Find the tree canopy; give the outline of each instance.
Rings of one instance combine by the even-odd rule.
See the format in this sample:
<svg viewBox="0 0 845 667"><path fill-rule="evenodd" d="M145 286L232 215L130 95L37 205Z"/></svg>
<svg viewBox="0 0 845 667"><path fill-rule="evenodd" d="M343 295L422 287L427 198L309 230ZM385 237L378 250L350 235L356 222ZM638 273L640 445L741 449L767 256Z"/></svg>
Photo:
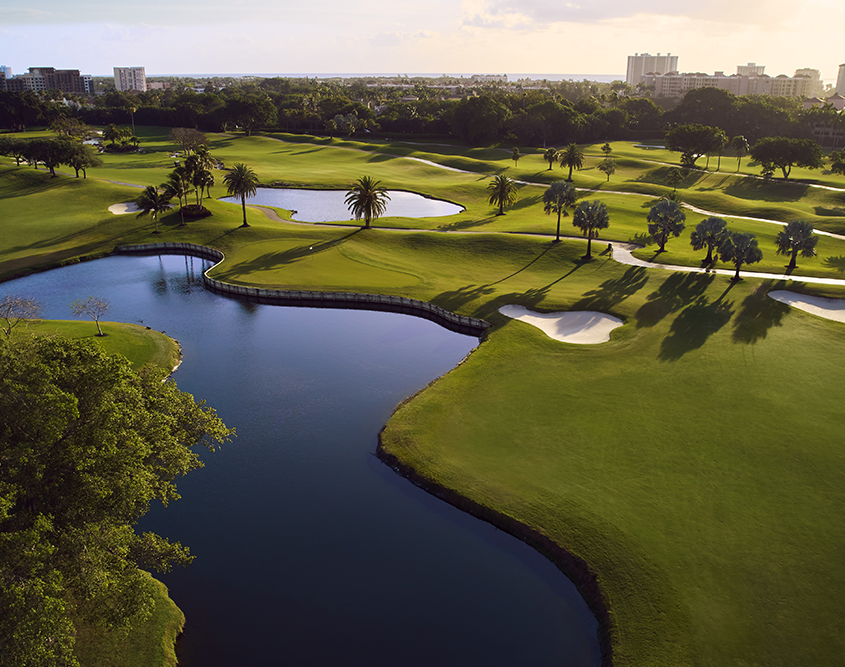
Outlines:
<svg viewBox="0 0 845 667"><path fill-rule="evenodd" d="M152 603L151 581L139 568L152 568L162 572L191 560L187 548L152 533L137 534L133 527L155 499L164 504L179 498L174 480L202 464L195 447L202 444L212 450L232 434L211 409L176 387L163 370L148 368L134 373L125 357L106 355L95 342L45 337L16 336L0 343L0 619L0 664L4 667L77 666L73 651L76 620L118 628L148 616Z"/></svg>
<svg viewBox="0 0 845 667"><path fill-rule="evenodd" d="M795 220L787 224L776 236L775 242L777 247L776 254L790 256L790 261L787 267L788 271L797 267L797 258L799 254L805 258L811 258L816 256L816 247L818 240L818 236L814 234L813 224L805 220Z"/></svg>
<svg viewBox="0 0 845 667"><path fill-rule="evenodd" d="M345 203L356 220L364 219L365 223L364 227L369 228L372 220L376 219L382 215L386 210L390 197L386 189L379 184L381 183L368 175L360 178L355 182L347 193Z"/></svg>
<svg viewBox="0 0 845 667"><path fill-rule="evenodd" d="M661 199L651 206L647 219L648 223L648 232L658 243L660 252L665 251L665 244L671 236L679 237L684 228L685 214L677 202L665 198Z"/></svg>
<svg viewBox="0 0 845 667"><path fill-rule="evenodd" d="M788 180L791 170L795 166L812 169L821 168L823 164L823 153L818 143L810 139L797 139L785 137L763 137L752 147L751 157L763 166L764 171L773 171L775 167L781 169L784 180Z"/></svg>
<svg viewBox="0 0 845 667"><path fill-rule="evenodd" d="M511 205L519 200L519 190L515 181L504 175L496 175L487 187L488 197L489 204L499 207L498 215L504 215L504 206Z"/></svg>
<svg viewBox="0 0 845 667"><path fill-rule="evenodd" d="M577 197L575 189L572 184L561 181L556 181L543 194L544 211L547 215L553 213L557 213L557 228L555 241L560 241L560 226L561 216L569 215L565 209L574 205Z"/></svg>
<svg viewBox="0 0 845 667"><path fill-rule="evenodd" d="M717 138L723 134L719 128L695 123L691 123L677 126L668 131L665 136L666 147L672 151L681 153L681 165L687 168L694 168L697 159L706 154L717 144Z"/></svg>
<svg viewBox="0 0 845 667"><path fill-rule="evenodd" d="M605 229L609 226L609 217L608 210L605 204L598 200L592 200L590 201L583 201L576 207L573 218L573 226L579 229L588 240L587 252L583 259L591 260L591 240L598 237L600 230Z"/></svg>

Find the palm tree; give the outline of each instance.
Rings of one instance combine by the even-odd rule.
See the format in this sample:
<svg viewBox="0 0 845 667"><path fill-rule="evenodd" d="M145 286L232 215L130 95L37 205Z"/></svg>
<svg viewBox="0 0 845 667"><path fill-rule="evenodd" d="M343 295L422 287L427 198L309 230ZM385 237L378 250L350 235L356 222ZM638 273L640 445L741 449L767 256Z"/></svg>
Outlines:
<svg viewBox="0 0 845 667"><path fill-rule="evenodd" d="M126 132L123 128L119 128L113 123L107 126L103 132L103 138L108 141L113 145L118 141L122 139L126 136Z"/></svg>
<svg viewBox="0 0 845 667"><path fill-rule="evenodd" d="M565 148L558 152L557 157L561 167L569 167L568 182L572 182L572 175L573 169L582 169L584 158L584 150L575 143L571 143Z"/></svg>
<svg viewBox="0 0 845 667"><path fill-rule="evenodd" d="M511 158L514 162L516 168L518 166L518 162L519 160L522 156L517 146L512 149L512 154Z"/></svg>
<svg viewBox="0 0 845 667"><path fill-rule="evenodd" d="M732 280L737 281L741 279L739 273L741 266L758 262L762 259L762 253L758 247L755 235L750 233L735 232L731 232L722 243L719 248L720 260L727 262L732 262L736 268L736 272Z"/></svg>
<svg viewBox="0 0 845 667"><path fill-rule="evenodd" d="M607 208L605 204L597 199L590 201L583 201L576 207L573 218L573 226L581 230L584 236L588 238L587 254L583 258L587 260L591 259L591 242L592 238L597 238L601 229L606 229L609 225L609 216Z"/></svg>
<svg viewBox="0 0 845 667"><path fill-rule="evenodd" d="M384 214L390 197L386 189L380 186L380 182L367 175L358 179L347 193L345 200L346 205L356 220L364 219L365 223L364 228L369 228L371 221Z"/></svg>
<svg viewBox="0 0 845 667"><path fill-rule="evenodd" d="M168 181L161 186L164 190L166 195L171 198L176 197L179 202L181 222L180 227L185 225L183 206L187 204L188 196L193 190L192 184L188 177L187 171L180 168L178 168L169 174Z"/></svg>
<svg viewBox="0 0 845 667"><path fill-rule="evenodd" d="M196 173L192 179L192 183L195 187L197 191L197 205L201 207L202 205L203 193L205 191L206 195L210 197L210 189L215 183L213 174L207 170L201 170Z"/></svg>
<svg viewBox="0 0 845 667"><path fill-rule="evenodd" d="M245 198L256 194L259 183L258 177L252 169L243 163L238 163L224 176L223 181L227 188L228 194L234 196L240 196L242 201L243 215L243 222L242 227L249 227L246 216Z"/></svg>
<svg viewBox="0 0 845 667"><path fill-rule="evenodd" d="M725 132L720 129L714 133L713 140L713 149L718 153L717 172L720 170L721 158L725 147L729 144L729 140Z"/></svg>
<svg viewBox="0 0 845 667"><path fill-rule="evenodd" d="M716 217L709 217L699 223L691 234L690 239L694 250L698 251L707 248L707 255L704 261L707 265L713 263L713 250L718 248L728 235L727 224L723 219Z"/></svg>
<svg viewBox="0 0 845 667"><path fill-rule="evenodd" d="M500 207L498 215L504 215L504 206L514 204L519 198L518 188L515 181L503 175L498 175L487 185L488 197L488 202L492 205Z"/></svg>
<svg viewBox="0 0 845 667"><path fill-rule="evenodd" d="M665 198L662 198L652 206L647 217L648 223L648 233L659 243L659 252L665 251L665 244L671 235L678 237L684 228L685 214L678 203Z"/></svg>
<svg viewBox="0 0 845 667"><path fill-rule="evenodd" d="M818 238L814 233L813 225L809 222L804 220L796 220L787 224L785 228L776 235L777 255L790 255L790 260L787 270L795 269L797 265L796 261L799 253L806 258L816 257L816 246Z"/></svg>
<svg viewBox="0 0 845 667"><path fill-rule="evenodd" d="M737 173L739 170L742 157L747 154L750 148L748 141L743 135L737 135L731 139L731 146L734 150L736 154L738 162L737 163Z"/></svg>
<svg viewBox="0 0 845 667"><path fill-rule="evenodd" d="M543 194L544 210L547 215L553 213L557 213L557 229L555 242L560 242L560 224L561 216L568 215L566 208L574 205L576 198L575 188L571 184L561 181L552 184Z"/></svg>
<svg viewBox="0 0 845 667"><path fill-rule="evenodd" d="M166 194L161 192L154 186L147 186L141 195L134 202L139 211L138 218L145 217L151 214L155 224L155 234L159 234L158 225L158 215L166 211L169 207L170 197Z"/></svg>
<svg viewBox="0 0 845 667"><path fill-rule="evenodd" d="M553 165L557 160L557 148L550 147L544 152L543 157L549 164L548 170L551 170Z"/></svg>

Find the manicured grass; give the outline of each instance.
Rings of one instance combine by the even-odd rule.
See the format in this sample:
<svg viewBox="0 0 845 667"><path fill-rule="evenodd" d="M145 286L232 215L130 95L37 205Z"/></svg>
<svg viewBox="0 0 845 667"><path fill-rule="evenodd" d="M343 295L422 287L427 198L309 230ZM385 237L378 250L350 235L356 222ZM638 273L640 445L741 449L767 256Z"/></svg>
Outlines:
<svg viewBox="0 0 845 667"><path fill-rule="evenodd" d="M379 227L465 232L449 234L273 222L257 209L249 209L250 228L240 230L240 207L211 201L212 217L179 228L176 212L165 217L160 236L152 235L152 222L111 216L106 207L137 190L93 180L121 173L125 183L161 182L169 168L149 164L143 156L118 156L80 186L66 178L44 182L42 171L0 168L0 213L15 242L0 249L0 277L34 266L106 251L118 243L185 240L220 247L228 258L211 272L218 279L249 285L391 293L429 300L452 310L490 320L496 326L466 362L399 408L384 432L383 445L424 476L538 529L583 559L597 572L613 618L612 645L615 665L776 665L839 664L845 647L839 621L845 616L845 581L840 562L845 543L845 466L841 452L845 326L791 310L767 297L768 290L781 287L845 297L845 289L746 279L736 285L724 277L626 267L600 254L602 240L643 241L650 198L669 193L661 161L677 162L677 155L613 143L620 169L608 184L596 169L600 144L589 148L587 165L574 175L575 185L637 194L586 193L609 204L612 224L584 263L585 240L550 243L556 221L542 213L542 184L563 178L560 168L549 172L540 151L528 152L516 168L503 149L464 150L449 146L374 143L301 137L236 137L214 136L211 152L228 163L247 161L265 183L281 182L325 188L344 188L360 175L372 175L388 187L412 190L460 203L467 211L448 218L378 220ZM834 228L843 221L818 210L842 205L843 193L802 186L769 184L740 175L694 174L678 190L683 200L719 213L735 229L757 232L765 261L751 268L781 272L786 259L774 255L775 225L731 219L739 214L785 220L799 215ZM605 345L579 346L555 342L529 326L500 316L498 308L511 302L542 310L596 310L616 315L626 322ZM539 183L522 187L520 202L503 217L486 202L485 184L495 172ZM845 270L845 244L822 236L817 260L799 260L799 271L839 278ZM697 266L704 254L692 252L686 235L670 241L661 261ZM473 172L463 175L404 158L417 157ZM845 188L845 178L808 172L829 185ZM148 131L149 143L167 149L165 132ZM687 212L687 234L703 216ZM655 251L650 245L638 254L649 260ZM724 156L722 172L736 164ZM565 217L563 233L575 231Z"/></svg>

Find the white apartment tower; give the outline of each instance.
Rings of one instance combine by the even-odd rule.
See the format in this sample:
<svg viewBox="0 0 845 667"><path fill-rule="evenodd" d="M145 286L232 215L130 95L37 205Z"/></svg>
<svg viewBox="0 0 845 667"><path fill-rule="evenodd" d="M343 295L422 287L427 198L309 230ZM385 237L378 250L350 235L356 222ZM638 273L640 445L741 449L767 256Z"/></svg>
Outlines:
<svg viewBox="0 0 845 667"><path fill-rule="evenodd" d="M114 67L114 80L116 91L129 91L146 92L147 88L145 72L145 67Z"/></svg>
<svg viewBox="0 0 845 667"><path fill-rule="evenodd" d="M765 72L765 66L756 65L756 63L750 62L746 65L737 65L737 75L742 76L762 76Z"/></svg>
<svg viewBox="0 0 845 667"><path fill-rule="evenodd" d="M670 52L663 56L659 53L655 56L646 53L640 54L636 54L632 56L628 56L626 83L631 86L635 86L642 80L644 75L649 74L665 74L678 71L678 56L672 56Z"/></svg>
<svg viewBox="0 0 845 667"><path fill-rule="evenodd" d="M835 92L845 97L845 64L840 64L839 69L838 76L836 85Z"/></svg>

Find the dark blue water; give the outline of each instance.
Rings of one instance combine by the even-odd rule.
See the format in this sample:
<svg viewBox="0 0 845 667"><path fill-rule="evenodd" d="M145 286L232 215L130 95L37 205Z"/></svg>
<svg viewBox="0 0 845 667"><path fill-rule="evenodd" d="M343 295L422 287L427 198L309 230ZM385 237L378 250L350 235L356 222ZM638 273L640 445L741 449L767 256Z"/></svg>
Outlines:
<svg viewBox="0 0 845 667"><path fill-rule="evenodd" d="M316 223L321 222L344 221L353 219L345 201L348 191L334 190L315 190L284 188L258 188L256 195L246 199L246 203L276 207L291 211L293 220ZM390 190L385 213L380 217L407 217L416 218L448 216L462 212L464 207L446 201L427 198L415 193ZM226 197L221 200L240 205L240 197Z"/></svg>
<svg viewBox="0 0 845 667"><path fill-rule="evenodd" d="M0 284L0 294L19 294L41 300L48 318L68 318L70 301L92 295L112 301L107 319L140 323L168 333L182 343L185 361L174 376L180 388L208 401L239 436L216 453L204 456L206 466L178 482L183 498L166 508L154 507L140 525L188 545L197 558L191 566L161 577L188 618L179 658L188 667L304 665L558 665L598 665L596 622L570 582L542 557L522 543L424 493L379 462L374 455L377 434L398 402L457 364L478 342L428 321L398 314L352 310L299 309L247 304L208 293L201 288L201 259L166 256L107 258Z"/></svg>

